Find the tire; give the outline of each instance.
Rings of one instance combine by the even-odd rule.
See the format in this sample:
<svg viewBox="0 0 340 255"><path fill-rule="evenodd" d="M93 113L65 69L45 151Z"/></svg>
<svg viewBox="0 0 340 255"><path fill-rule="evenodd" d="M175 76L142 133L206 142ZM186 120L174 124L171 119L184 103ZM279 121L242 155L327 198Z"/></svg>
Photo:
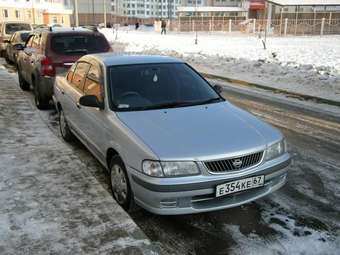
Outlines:
<svg viewBox="0 0 340 255"><path fill-rule="evenodd" d="M22 90L27 91L30 89L30 86L28 82L26 82L22 76L21 72L19 68L20 67L17 67L18 77L19 82L19 86Z"/></svg>
<svg viewBox="0 0 340 255"><path fill-rule="evenodd" d="M5 53L4 57L7 64L12 64L12 60L11 62L10 59L8 57L7 53Z"/></svg>
<svg viewBox="0 0 340 255"><path fill-rule="evenodd" d="M125 166L122 160L119 156L115 156L111 159L109 168L110 180L110 185L113 197L121 207L125 210L130 212L136 210L137 208L133 198L133 195L128 177Z"/></svg>
<svg viewBox="0 0 340 255"><path fill-rule="evenodd" d="M46 96L42 96L40 93L39 87L39 83L35 80L31 81L34 83L34 97L36 106L39 110L43 110L48 109L49 105L49 100Z"/></svg>
<svg viewBox="0 0 340 255"><path fill-rule="evenodd" d="M69 127L63 111L61 108L59 111L59 124L60 132L62 137L66 142L70 142L74 140L74 136L71 131Z"/></svg>

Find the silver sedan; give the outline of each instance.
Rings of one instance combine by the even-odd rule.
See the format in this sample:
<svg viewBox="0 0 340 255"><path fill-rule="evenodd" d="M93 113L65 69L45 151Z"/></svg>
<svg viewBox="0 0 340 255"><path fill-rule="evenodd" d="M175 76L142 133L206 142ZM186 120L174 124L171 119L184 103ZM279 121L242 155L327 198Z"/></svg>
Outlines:
<svg viewBox="0 0 340 255"><path fill-rule="evenodd" d="M121 206L128 210L138 205L155 214L183 214L196 213L235 207L262 197L280 188L285 184L290 160L283 135L276 129L247 112L234 106L220 96L220 87L212 86L192 68L181 60L168 57L154 56L119 56L111 54L98 54L83 57L73 65L66 75L57 77L54 88L54 101L60 117L60 128L63 138L68 141L76 136L109 171L113 196Z"/></svg>

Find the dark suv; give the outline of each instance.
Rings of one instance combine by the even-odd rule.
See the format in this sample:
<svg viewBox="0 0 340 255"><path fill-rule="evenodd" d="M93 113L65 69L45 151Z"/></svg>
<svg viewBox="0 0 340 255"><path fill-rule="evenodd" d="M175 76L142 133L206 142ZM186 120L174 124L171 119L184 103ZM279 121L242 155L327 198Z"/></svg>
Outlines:
<svg viewBox="0 0 340 255"><path fill-rule="evenodd" d="M111 51L111 48L104 35L98 32L80 28L74 29L55 29L49 30L36 31L29 36L25 44L21 49L18 55L17 62L18 75L20 87L24 90L29 90L31 84L34 89L35 102L38 109L45 109L49 106L49 102L52 97L54 81L56 74L63 73L76 61L82 56L87 54Z"/></svg>

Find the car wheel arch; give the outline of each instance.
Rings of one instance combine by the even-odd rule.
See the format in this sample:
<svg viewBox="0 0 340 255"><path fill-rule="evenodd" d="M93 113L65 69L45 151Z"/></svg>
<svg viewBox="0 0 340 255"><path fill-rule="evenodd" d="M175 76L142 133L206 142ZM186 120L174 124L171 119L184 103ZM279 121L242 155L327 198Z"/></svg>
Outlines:
<svg viewBox="0 0 340 255"><path fill-rule="evenodd" d="M110 168L111 160L113 157L118 156L121 158L122 158L122 157L117 150L116 150L111 147L107 149L106 158L106 162L108 170Z"/></svg>

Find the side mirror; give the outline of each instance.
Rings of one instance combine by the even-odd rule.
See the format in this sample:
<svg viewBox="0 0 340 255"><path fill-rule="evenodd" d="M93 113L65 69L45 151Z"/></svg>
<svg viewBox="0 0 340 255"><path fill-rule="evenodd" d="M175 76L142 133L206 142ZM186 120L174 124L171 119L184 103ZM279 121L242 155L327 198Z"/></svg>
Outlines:
<svg viewBox="0 0 340 255"><path fill-rule="evenodd" d="M221 86L219 85L214 85L213 87L215 91L219 94L221 94L223 90Z"/></svg>
<svg viewBox="0 0 340 255"><path fill-rule="evenodd" d="M4 39L3 42L6 43L10 43L10 39Z"/></svg>
<svg viewBox="0 0 340 255"><path fill-rule="evenodd" d="M16 50L21 51L19 50L24 50L24 46L21 44L15 44L14 46L13 44L13 48Z"/></svg>
<svg viewBox="0 0 340 255"><path fill-rule="evenodd" d="M103 103L99 102L96 96L92 95L85 95L79 98L79 104L85 106L89 107L93 107L103 109Z"/></svg>

